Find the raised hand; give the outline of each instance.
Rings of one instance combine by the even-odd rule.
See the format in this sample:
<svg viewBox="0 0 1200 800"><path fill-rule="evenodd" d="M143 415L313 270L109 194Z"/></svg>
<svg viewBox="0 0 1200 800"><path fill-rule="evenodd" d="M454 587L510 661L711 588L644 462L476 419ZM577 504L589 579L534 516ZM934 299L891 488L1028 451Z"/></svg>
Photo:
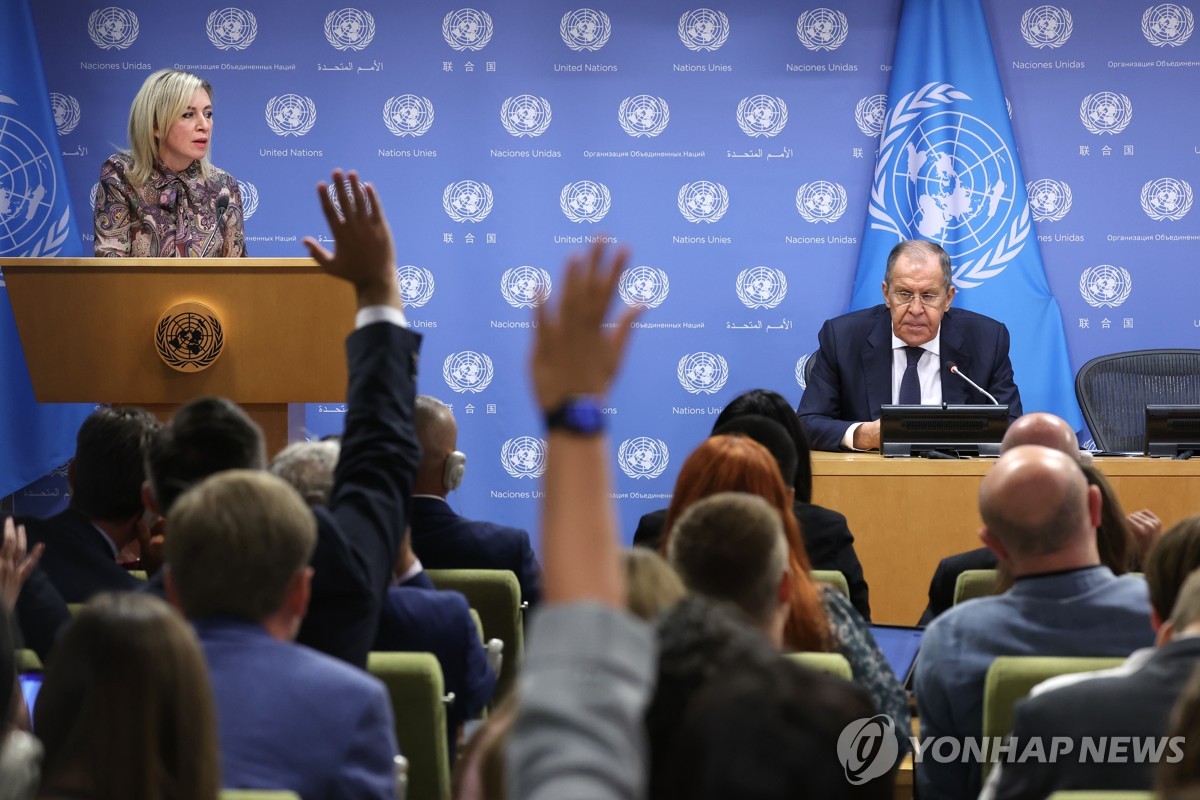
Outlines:
<svg viewBox="0 0 1200 800"><path fill-rule="evenodd" d="M15 526L10 516L4 523L2 544L0 544L0 599L9 612L14 608L21 589L29 575L40 559L44 548L41 543L28 552L24 526Z"/></svg>

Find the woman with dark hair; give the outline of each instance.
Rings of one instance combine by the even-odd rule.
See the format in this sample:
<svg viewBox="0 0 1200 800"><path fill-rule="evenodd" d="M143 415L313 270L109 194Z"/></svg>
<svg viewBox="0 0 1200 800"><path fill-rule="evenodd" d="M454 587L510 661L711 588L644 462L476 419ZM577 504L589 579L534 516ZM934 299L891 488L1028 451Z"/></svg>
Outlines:
<svg viewBox="0 0 1200 800"><path fill-rule="evenodd" d="M764 498L781 517L788 548L788 567L792 577L790 607L783 634L783 646L790 650L839 652L849 660L855 681L868 691L879 713L889 714L895 722L899 740L905 744L911 727L906 694L870 634L869 627L851 604L838 590L817 584L810 576L811 569L797 522L790 506L791 495L775 460L764 446L744 436L719 435L708 439L690 455L681 468L667 514L660 552L667 553L675 523L694 502L721 492L743 492Z"/></svg>
<svg viewBox="0 0 1200 800"><path fill-rule="evenodd" d="M34 727L45 748L40 797L46 800L217 800L219 780L215 712L204 656L193 632L180 615L161 600L146 594L100 594L77 615L54 650L34 712Z"/></svg>

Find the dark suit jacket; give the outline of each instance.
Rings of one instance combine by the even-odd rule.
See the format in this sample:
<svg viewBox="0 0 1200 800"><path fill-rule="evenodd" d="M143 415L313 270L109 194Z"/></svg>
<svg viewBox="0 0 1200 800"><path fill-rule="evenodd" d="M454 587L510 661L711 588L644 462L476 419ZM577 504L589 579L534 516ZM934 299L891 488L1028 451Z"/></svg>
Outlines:
<svg viewBox="0 0 1200 800"><path fill-rule="evenodd" d="M39 566L31 572L18 597L15 610L15 617L21 633L23 646L34 650L43 664L47 663L50 653L60 631L71 619L68 607L60 594Z"/></svg>
<svg viewBox="0 0 1200 800"><path fill-rule="evenodd" d="M1016 798L1043 798L1056 791L1095 790L1149 791L1153 787L1154 763L1137 763L1133 747L1126 747L1126 763L1079 763L1083 737L1152 737L1165 737L1171 711L1200 660L1200 638L1190 637L1168 643L1157 651L1142 668L1126 676L1091 679L1025 699L1016 705L1013 734L1026 743L1031 736L1041 736L1047 744L1051 737L1071 737L1074 750L1053 764L1038 764L1035 759L1004 764L997 798L1005 800Z"/></svg>
<svg viewBox="0 0 1200 800"><path fill-rule="evenodd" d="M458 592L402 586L390 588L385 598L373 651L431 652L436 656L441 666L446 691L455 693L455 701L448 711L448 729L453 757L457 728L463 721L477 717L492 697L496 683L496 675L488 665L485 651L464 596Z"/></svg>
<svg viewBox="0 0 1200 800"><path fill-rule="evenodd" d="M881 405L891 404L893 351L891 341L891 316L883 304L854 312L826 321L818 335L819 347L797 412L815 450L840 451L841 440L850 424L878 419ZM949 373L945 365L954 361L961 371L996 397L997 402L1009 405L1010 420L1020 416L1022 410L1009 356L1009 333L1004 325L990 318L967 310L951 308L943 316L940 328L940 351L943 401L949 404L981 404L990 402L959 378Z"/></svg>
<svg viewBox="0 0 1200 800"><path fill-rule="evenodd" d="M97 593L104 591L136 591L145 584L116 563L110 541L82 513L68 509L45 520L30 518L18 520L20 524L25 525L29 544L44 543L45 551L40 562L40 567L67 603L84 603Z"/></svg>
<svg viewBox="0 0 1200 800"><path fill-rule="evenodd" d="M489 522L469 520L456 514L443 499L419 496L412 499L413 507L411 521L413 551L427 569L481 569L510 570L515 573L521 586L522 600L533 606L540 602L541 590L540 568L526 531Z"/></svg>
<svg viewBox="0 0 1200 800"><path fill-rule="evenodd" d="M862 568L853 546L854 538L848 528L845 517L838 512L815 505L798 501L794 504L794 512L799 523L811 567L820 570L838 570L844 574L849 585L851 602L866 621L870 621L869 592ZM642 515L633 539L633 545L657 550L661 543L667 508Z"/></svg>
<svg viewBox="0 0 1200 800"><path fill-rule="evenodd" d="M958 576L967 570L996 569L998 564L996 556L984 546L976 549L946 557L939 562L931 581L928 593L929 603L919 624L926 625L939 615L953 606L955 590Z"/></svg>

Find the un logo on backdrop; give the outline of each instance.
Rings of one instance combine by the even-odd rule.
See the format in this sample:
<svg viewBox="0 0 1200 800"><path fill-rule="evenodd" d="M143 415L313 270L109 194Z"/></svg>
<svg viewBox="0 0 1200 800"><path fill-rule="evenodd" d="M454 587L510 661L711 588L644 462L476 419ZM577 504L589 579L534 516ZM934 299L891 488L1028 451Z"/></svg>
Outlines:
<svg viewBox="0 0 1200 800"><path fill-rule="evenodd" d="M747 307L753 309L773 309L779 306L786 296L787 290L787 280L782 270L761 266L741 270L736 280L736 290L739 300Z"/></svg>
<svg viewBox="0 0 1200 800"><path fill-rule="evenodd" d="M50 103L55 125L59 135L66 135L75 130L81 120L81 111L79 103L73 96L56 93L50 93Z"/></svg>
<svg viewBox="0 0 1200 800"><path fill-rule="evenodd" d="M1171 178L1162 178L1145 183L1141 191L1140 199L1143 210L1152 219L1158 221L1179 221L1189 212L1193 202L1193 189L1187 181Z"/></svg>
<svg viewBox="0 0 1200 800"><path fill-rule="evenodd" d="M855 122L863 134L873 137L878 137L882 131L887 112L887 99L885 94L878 94L860 99L856 105L855 112Z"/></svg>
<svg viewBox="0 0 1200 800"><path fill-rule="evenodd" d="M760 94L743 98L739 103L737 109L737 122L742 131L752 137L774 137L783 130L788 120L788 109L782 98Z"/></svg>
<svg viewBox="0 0 1200 800"><path fill-rule="evenodd" d="M677 204L681 214L691 223L713 223L719 221L727 212L729 205L729 198L727 190L722 184L705 180L684 184L679 191Z"/></svg>
<svg viewBox="0 0 1200 800"><path fill-rule="evenodd" d="M506 270L501 277L500 286L503 297L513 308L533 308L541 305L549 298L552 288L551 278L547 270L526 265Z"/></svg>
<svg viewBox="0 0 1200 800"><path fill-rule="evenodd" d="M492 17L487 12L469 8L465 8L447 13L443 20L442 30L443 36L448 45L459 51L478 51L489 43L493 33Z"/></svg>
<svg viewBox="0 0 1200 800"><path fill-rule="evenodd" d="M493 194L488 184L471 180L464 180L447 185L443 194L443 208L454 222L480 222L490 214L493 206Z"/></svg>
<svg viewBox="0 0 1200 800"><path fill-rule="evenodd" d="M259 195L256 187L253 183L246 181L238 180L237 182L242 201L242 215L244 220L250 219L258 208L259 200Z"/></svg>
<svg viewBox="0 0 1200 800"><path fill-rule="evenodd" d="M684 355L677 364L677 378L684 389L693 394L714 394L722 389L729 377L729 370L727 360L721 355L703 351Z"/></svg>
<svg viewBox="0 0 1200 800"><path fill-rule="evenodd" d="M90 206L94 209L96 207L98 198L100 193L100 186L99 182L95 182L89 193Z"/></svg>
<svg viewBox="0 0 1200 800"><path fill-rule="evenodd" d="M692 51L715 51L725 44L729 36L730 26L727 14L708 8L700 8L681 14L678 26L678 34L683 44Z"/></svg>
<svg viewBox="0 0 1200 800"><path fill-rule="evenodd" d="M345 8L329 12L325 20L324 29L325 36L330 45L341 51L361 51L372 43L375 33L375 21L372 13L356 8Z"/></svg>
<svg viewBox="0 0 1200 800"><path fill-rule="evenodd" d="M845 212L848 202L846 191L842 184L820 180L800 185L796 195L796 207L801 216L809 223L831 223L837 221Z"/></svg>
<svg viewBox="0 0 1200 800"><path fill-rule="evenodd" d="M609 17L606 13L588 8L581 8L563 14L560 26L560 34L565 44L574 51L595 51L601 49L609 40L611 33L611 25Z"/></svg>
<svg viewBox="0 0 1200 800"><path fill-rule="evenodd" d="M807 366L813 355L814 354L807 354L800 357L796 363L794 373L797 384L802 389L807 389L805 376L807 371Z"/></svg>
<svg viewBox="0 0 1200 800"><path fill-rule="evenodd" d="M314 102L309 97L291 93L270 98L266 105L265 118L270 129L278 136L304 136L312 129L317 117L317 110Z"/></svg>
<svg viewBox="0 0 1200 800"><path fill-rule="evenodd" d="M619 121L623 130L629 135L635 137L656 137L664 131L669 121L669 107L664 99L645 94L625 98L620 104L618 112Z"/></svg>
<svg viewBox="0 0 1200 800"><path fill-rule="evenodd" d="M1177 47L1187 42L1194 31L1194 13L1186 7L1171 3L1165 3L1147 8L1142 17L1141 30L1148 43L1158 47L1172 46Z"/></svg>
<svg viewBox="0 0 1200 800"><path fill-rule="evenodd" d="M88 18L88 33L94 44L102 49L125 49L132 45L137 37L140 29L138 17L132 10L112 6L94 11Z"/></svg>
<svg viewBox="0 0 1200 800"><path fill-rule="evenodd" d="M458 393L478 393L487 388L494 376L493 360L487 355L473 351L462 351L448 355L443 363L443 377L449 388Z"/></svg>
<svg viewBox="0 0 1200 800"><path fill-rule="evenodd" d="M1132 286L1131 274L1126 269L1105 264L1083 270L1079 283L1080 294L1089 305L1099 308L1104 307L1114 308L1123 304L1130 294Z"/></svg>
<svg viewBox="0 0 1200 800"><path fill-rule="evenodd" d="M526 436L507 439L501 447L501 464L509 475L515 478L539 478L545 473L546 464L547 443L542 439Z"/></svg>
<svg viewBox="0 0 1200 800"><path fill-rule="evenodd" d="M542 135L549 127L552 115L551 106L546 99L530 94L522 94L508 98L503 102L500 114L501 122L508 133L516 137L536 137Z"/></svg>
<svg viewBox="0 0 1200 800"><path fill-rule="evenodd" d="M669 292L669 278L664 270L648 266L637 266L623 271L619 279L618 290L621 300L631 307L658 308L666 298Z"/></svg>
<svg viewBox="0 0 1200 800"><path fill-rule="evenodd" d="M397 136L421 136L429 130L434 120L434 108L430 99L412 94L390 97L385 103L383 110L383 121L390 132Z"/></svg>
<svg viewBox="0 0 1200 800"><path fill-rule="evenodd" d="M610 209L611 201L610 191L605 184L588 180L582 180L564 185L560 197L560 207L565 216L574 223L590 222L598 222L604 218Z"/></svg>
<svg viewBox="0 0 1200 800"><path fill-rule="evenodd" d="M70 217L69 205L56 223L49 219L57 198L58 183L48 148L35 131L19 120L3 113L5 104L19 105L11 98L0 93L0 177L0 249L0 253L17 256L44 257L57 255L67 237Z"/></svg>
<svg viewBox="0 0 1200 800"><path fill-rule="evenodd" d="M1072 204L1072 192L1067 182L1050 179L1041 179L1027 184L1027 192L1034 220L1039 222L1044 221L1060 221L1069 211Z"/></svg>
<svg viewBox="0 0 1200 800"><path fill-rule="evenodd" d="M801 43L810 51L834 51L846 41L849 29L847 17L842 12L827 8L816 8L802 13L798 18L796 33Z"/></svg>
<svg viewBox="0 0 1200 800"><path fill-rule="evenodd" d="M1020 27L1023 38L1031 46L1038 49L1060 47L1068 41L1074 28L1071 13L1065 8L1048 5L1042 5L1025 11L1021 19Z"/></svg>
<svg viewBox="0 0 1200 800"><path fill-rule="evenodd" d="M1080 120L1090 133L1099 135L1121 133L1129 124L1132 118L1133 110L1131 101L1123 94L1106 91L1085 96L1080 106Z"/></svg>
<svg viewBox="0 0 1200 800"><path fill-rule="evenodd" d="M659 477L665 470L669 462L669 451L665 442L661 439L646 437L637 437L623 440L618 449L617 459L621 469L629 477L635 479L653 479Z"/></svg>
<svg viewBox="0 0 1200 800"><path fill-rule="evenodd" d="M398 288L403 302L406 307L422 307L432 298L435 288L435 282L432 272L428 269L413 265L404 265L396 269L396 276Z"/></svg>
<svg viewBox="0 0 1200 800"><path fill-rule="evenodd" d="M218 49L239 51L247 48L254 42L258 29L255 15L248 10L230 7L214 11L207 17L206 32L211 43Z"/></svg>

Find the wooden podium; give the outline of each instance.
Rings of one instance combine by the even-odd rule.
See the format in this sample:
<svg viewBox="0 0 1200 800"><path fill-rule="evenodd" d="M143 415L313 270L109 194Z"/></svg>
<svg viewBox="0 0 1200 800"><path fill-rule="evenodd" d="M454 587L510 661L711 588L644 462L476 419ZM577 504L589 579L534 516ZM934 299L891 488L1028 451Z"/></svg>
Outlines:
<svg viewBox="0 0 1200 800"><path fill-rule="evenodd" d="M36 398L41 402L96 402L141 406L166 419L180 405L198 396L217 395L236 400L263 429L269 456L286 444L288 431L287 403L343 403L347 379L343 341L353 328L355 302L352 287L323 273L311 259L195 259L9 258L1 263ZM202 323L206 338L188 333L187 324L163 316L168 309L195 302L211 310L214 318ZM207 356L194 365L170 354L191 342ZM172 368L159 353L162 348L175 364Z"/></svg>

